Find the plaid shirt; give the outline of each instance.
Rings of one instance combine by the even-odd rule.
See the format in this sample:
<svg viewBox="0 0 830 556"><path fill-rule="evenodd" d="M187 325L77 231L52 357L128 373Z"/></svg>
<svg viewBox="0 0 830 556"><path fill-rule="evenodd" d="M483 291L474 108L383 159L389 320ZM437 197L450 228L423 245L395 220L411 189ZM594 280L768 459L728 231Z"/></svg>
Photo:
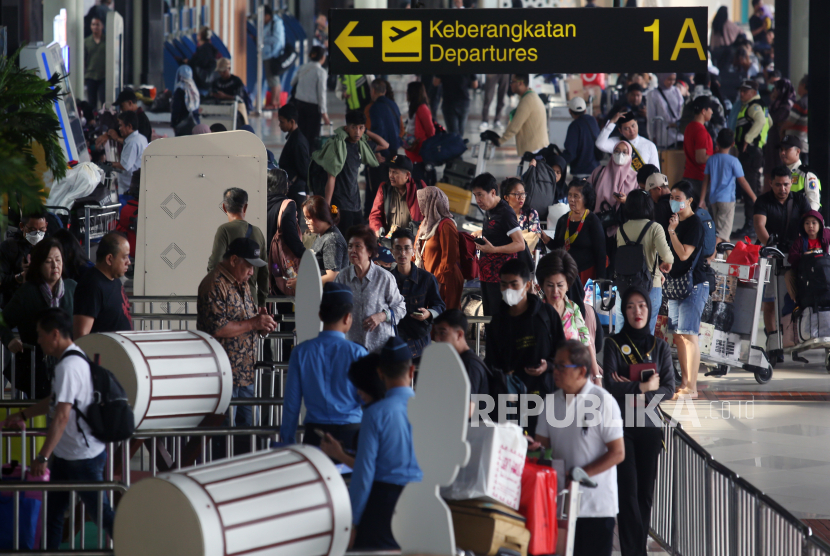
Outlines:
<svg viewBox="0 0 830 556"><path fill-rule="evenodd" d="M241 321L255 317L257 313L257 309L250 293L248 283L238 284L231 274L220 264L203 279L198 289L197 312L197 329L216 337L216 333L228 323ZM234 387L251 385L254 380L255 351L256 331L250 331L232 338L216 338L226 351L232 368Z"/></svg>

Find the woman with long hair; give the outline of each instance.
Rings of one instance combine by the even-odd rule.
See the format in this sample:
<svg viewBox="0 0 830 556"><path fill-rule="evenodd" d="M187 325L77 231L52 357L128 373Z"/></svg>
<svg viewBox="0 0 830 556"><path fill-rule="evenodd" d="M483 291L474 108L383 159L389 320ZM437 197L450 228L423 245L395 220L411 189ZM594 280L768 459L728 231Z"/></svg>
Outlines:
<svg viewBox="0 0 830 556"><path fill-rule="evenodd" d="M429 100L423 83L419 81L408 83L406 95L408 106L408 117L404 126L404 139L403 144L406 154L414 164L413 177L417 183L425 178L425 167L422 158L419 153L422 143L436 134L432 114L429 107Z"/></svg>
<svg viewBox="0 0 830 556"><path fill-rule="evenodd" d="M312 245L312 250L315 254L321 272L323 284L332 281L349 265L346 242L337 226L339 222L339 212L336 206L329 205L322 196L315 195L308 198L303 204L302 209L309 232L319 235Z"/></svg>
<svg viewBox="0 0 830 556"><path fill-rule="evenodd" d="M713 19L709 47L712 50L722 47L728 47L732 45L742 33L740 27L729 19L727 7L721 6L716 13Z"/></svg>

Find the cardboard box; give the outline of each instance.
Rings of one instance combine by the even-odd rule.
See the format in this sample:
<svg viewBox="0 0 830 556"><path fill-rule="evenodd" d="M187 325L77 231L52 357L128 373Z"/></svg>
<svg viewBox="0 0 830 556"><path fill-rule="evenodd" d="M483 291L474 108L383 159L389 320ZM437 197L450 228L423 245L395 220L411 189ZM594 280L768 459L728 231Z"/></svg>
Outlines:
<svg viewBox="0 0 830 556"><path fill-rule="evenodd" d="M711 352L714 334L715 330L714 325L706 323L701 323L699 335L699 343L701 355L709 355Z"/></svg>
<svg viewBox="0 0 830 556"><path fill-rule="evenodd" d="M452 501L447 503L451 508L456 545L461 549L471 551L478 555L495 556L502 547L519 552L522 556L526 556L531 534L525 527L525 519L517 512L501 504L482 501Z"/></svg>
<svg viewBox="0 0 830 556"><path fill-rule="evenodd" d="M439 189L448 196L450 212L464 216L468 214L472 200L472 194L470 191L454 185L440 182L436 184Z"/></svg>
<svg viewBox="0 0 830 556"><path fill-rule="evenodd" d="M565 80L567 94L568 101L576 96L583 96L584 88L581 76L577 75L575 76L567 77Z"/></svg>
<svg viewBox="0 0 830 556"><path fill-rule="evenodd" d="M724 332L718 330L714 330L712 341L711 355L734 361L739 361L741 350L741 337L737 334Z"/></svg>
<svg viewBox="0 0 830 556"><path fill-rule="evenodd" d="M682 180L685 168L685 151L678 149L676 150L668 150L660 151L659 155L660 159L660 166L663 172L668 178L670 186Z"/></svg>

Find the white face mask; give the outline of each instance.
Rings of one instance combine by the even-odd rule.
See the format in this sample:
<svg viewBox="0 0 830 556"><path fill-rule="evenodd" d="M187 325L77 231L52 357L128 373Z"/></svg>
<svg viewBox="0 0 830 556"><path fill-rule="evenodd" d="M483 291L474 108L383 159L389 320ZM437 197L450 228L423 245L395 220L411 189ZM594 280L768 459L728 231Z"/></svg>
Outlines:
<svg viewBox="0 0 830 556"><path fill-rule="evenodd" d="M522 290L507 289L501 292L503 300L508 306L514 306L518 305L522 298Z"/></svg>
<svg viewBox="0 0 830 556"><path fill-rule="evenodd" d="M33 245L35 245L41 241L45 236L45 232L41 231L34 231L26 234L25 237L27 241Z"/></svg>
<svg viewBox="0 0 830 556"><path fill-rule="evenodd" d="M621 152L615 152L613 155L614 162L618 165L623 166L630 162L630 158L628 154Z"/></svg>

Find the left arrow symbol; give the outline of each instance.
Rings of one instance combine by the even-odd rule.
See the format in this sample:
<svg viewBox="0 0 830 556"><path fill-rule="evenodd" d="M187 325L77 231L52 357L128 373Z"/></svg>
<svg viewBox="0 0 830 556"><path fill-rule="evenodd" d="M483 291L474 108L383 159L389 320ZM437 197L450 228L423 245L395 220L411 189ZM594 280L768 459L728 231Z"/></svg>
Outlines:
<svg viewBox="0 0 830 556"><path fill-rule="evenodd" d="M358 22L353 21L348 24L334 42L340 49L350 62L359 62L350 49L353 48L369 48L373 47L373 36L351 36L350 34L355 28Z"/></svg>

